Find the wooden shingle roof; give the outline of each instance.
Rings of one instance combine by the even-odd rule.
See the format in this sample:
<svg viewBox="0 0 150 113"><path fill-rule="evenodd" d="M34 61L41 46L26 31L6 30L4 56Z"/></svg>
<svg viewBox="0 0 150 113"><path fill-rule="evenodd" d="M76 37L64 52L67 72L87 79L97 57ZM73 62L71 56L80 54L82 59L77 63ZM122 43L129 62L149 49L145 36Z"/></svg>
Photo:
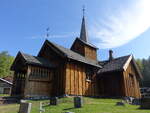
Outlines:
<svg viewBox="0 0 150 113"><path fill-rule="evenodd" d="M33 65L44 67L51 68L56 67L53 65L46 59L34 56L20 52L19 51L15 59L15 60L12 65L11 68L11 70L14 70L16 65L20 65L18 62L19 59L21 59L23 65L28 65L26 64Z"/></svg>
<svg viewBox="0 0 150 113"><path fill-rule="evenodd" d="M127 68L130 62L132 61L134 66L136 70L139 75L140 78L142 78L142 75L134 59L133 55L126 55L128 56L119 57L112 60L102 61L98 63L103 67L100 69L99 68L98 74L106 73L110 72L119 71L126 71Z"/></svg>
<svg viewBox="0 0 150 113"><path fill-rule="evenodd" d="M105 61L100 61L99 63L103 68L98 71L98 73L102 73L116 71L122 71L123 69L124 64L125 64L130 56L131 55L126 55L128 56L119 57L114 59L110 61L109 60Z"/></svg>
<svg viewBox="0 0 150 113"><path fill-rule="evenodd" d="M71 47L72 48L75 43L76 41L77 43L77 41L82 43L86 45L95 49L99 49L97 47L89 42L86 42L77 37Z"/></svg>
<svg viewBox="0 0 150 113"><path fill-rule="evenodd" d="M50 67L55 67L55 66L51 64L48 60L40 57L34 56L27 54L21 52L22 55L26 61L26 64L39 65L39 66Z"/></svg>
<svg viewBox="0 0 150 113"><path fill-rule="evenodd" d="M95 66L101 68L101 67L98 62L99 61L89 59L71 50L63 47L54 43L51 42L47 40L44 42L46 43L51 47L55 48L55 51L60 51L56 53L62 53L60 54L67 58L81 62L87 64Z"/></svg>

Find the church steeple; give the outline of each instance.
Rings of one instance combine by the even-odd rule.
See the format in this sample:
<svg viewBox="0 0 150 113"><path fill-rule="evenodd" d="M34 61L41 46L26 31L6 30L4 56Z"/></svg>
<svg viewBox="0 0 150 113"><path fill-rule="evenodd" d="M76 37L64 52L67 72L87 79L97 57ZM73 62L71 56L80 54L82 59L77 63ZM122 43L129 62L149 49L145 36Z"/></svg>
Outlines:
<svg viewBox="0 0 150 113"><path fill-rule="evenodd" d="M86 28L85 17L84 16L85 8L83 6L83 15L82 22L80 35L80 39L86 42L88 42L88 34Z"/></svg>
<svg viewBox="0 0 150 113"><path fill-rule="evenodd" d="M88 35L86 25L84 14L85 9L84 8L83 6L83 15L81 28L80 37L75 39L75 40L71 47L71 50L83 56L84 57L89 58L87 59L97 60L97 50L98 48L89 42L88 37Z"/></svg>

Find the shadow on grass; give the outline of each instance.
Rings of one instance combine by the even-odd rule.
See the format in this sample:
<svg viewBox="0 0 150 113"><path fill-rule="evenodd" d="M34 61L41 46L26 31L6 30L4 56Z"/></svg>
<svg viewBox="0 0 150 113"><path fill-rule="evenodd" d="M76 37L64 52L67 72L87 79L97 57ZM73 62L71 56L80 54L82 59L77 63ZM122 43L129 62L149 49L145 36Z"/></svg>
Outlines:
<svg viewBox="0 0 150 113"><path fill-rule="evenodd" d="M52 105L48 104L46 105L44 105L43 108L50 107Z"/></svg>
<svg viewBox="0 0 150 113"><path fill-rule="evenodd" d="M68 110L77 109L73 107L71 108L67 108L62 110Z"/></svg>
<svg viewBox="0 0 150 113"><path fill-rule="evenodd" d="M150 110L150 108L143 108L139 107L139 108L136 109L138 110Z"/></svg>

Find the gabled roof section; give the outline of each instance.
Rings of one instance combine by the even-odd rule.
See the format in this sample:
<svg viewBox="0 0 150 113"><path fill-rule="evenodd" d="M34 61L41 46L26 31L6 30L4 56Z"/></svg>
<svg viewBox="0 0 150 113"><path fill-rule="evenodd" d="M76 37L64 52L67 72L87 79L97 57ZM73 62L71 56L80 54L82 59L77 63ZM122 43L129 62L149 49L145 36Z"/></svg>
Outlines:
<svg viewBox="0 0 150 113"><path fill-rule="evenodd" d="M30 54L21 53L23 52L18 52L18 53L13 64L12 63L11 69L13 70L14 65L17 65L17 61L18 59L22 59L24 65L28 64L33 65L45 67L50 68L55 67L55 66L51 64L48 60L38 57L29 55Z"/></svg>
<svg viewBox="0 0 150 113"><path fill-rule="evenodd" d="M86 42L77 37L71 47L72 50L73 45L78 41L84 44L85 45L86 45L95 49L98 49L96 46L88 42Z"/></svg>
<svg viewBox="0 0 150 113"><path fill-rule="evenodd" d="M105 61L102 61L98 63L103 67L103 68L98 71L98 74L110 72L119 71L126 71L126 70L132 60L134 65L134 66L137 72L142 79L142 76L140 70L139 70L137 65L132 55L126 55L128 56L119 57L114 59L110 61L109 60Z"/></svg>
<svg viewBox="0 0 150 113"><path fill-rule="evenodd" d="M24 58L25 59L27 64L37 65L47 67L56 67L53 65L47 60L43 58L29 55L30 54L21 53Z"/></svg>
<svg viewBox="0 0 150 113"><path fill-rule="evenodd" d="M69 49L65 48L61 46L51 42L47 40L46 40L44 44L45 45L46 44L50 47L58 54L63 57L78 61L83 63L87 64L101 68L101 67L98 63L98 61L89 59L84 57L81 55ZM41 48L41 51L39 53L43 50Z"/></svg>
<svg viewBox="0 0 150 113"><path fill-rule="evenodd" d="M123 67L126 62L130 56L130 55L126 56L120 57L114 59L110 61L109 60L105 61L103 61L99 62L100 66L101 64L103 68L98 71L98 73L110 72L115 71L119 71L123 70Z"/></svg>

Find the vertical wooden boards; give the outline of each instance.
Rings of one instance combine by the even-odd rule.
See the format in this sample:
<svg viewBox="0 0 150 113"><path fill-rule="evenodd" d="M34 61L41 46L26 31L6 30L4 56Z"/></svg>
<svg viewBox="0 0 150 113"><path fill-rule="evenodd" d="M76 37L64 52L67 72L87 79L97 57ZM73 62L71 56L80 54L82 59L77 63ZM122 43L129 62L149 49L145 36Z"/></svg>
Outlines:
<svg viewBox="0 0 150 113"><path fill-rule="evenodd" d="M72 50L82 55L84 55L84 45L77 41L75 41L71 49Z"/></svg>
<svg viewBox="0 0 150 113"><path fill-rule="evenodd" d="M77 66L77 70L78 78L78 95L80 95L80 75L79 70L80 72L80 68L81 67Z"/></svg>
<svg viewBox="0 0 150 113"><path fill-rule="evenodd" d="M83 72L82 77L82 86L83 90L82 91L82 95L85 95L86 91L86 80L85 67L82 68L82 74Z"/></svg>
<svg viewBox="0 0 150 113"><path fill-rule="evenodd" d="M85 44L78 40L76 41L75 41L71 49L72 50L88 58L95 60L97 60L97 56L96 49L90 46Z"/></svg>
<svg viewBox="0 0 150 113"><path fill-rule="evenodd" d="M68 94L73 95L84 95L85 89L85 73L83 68L82 65L80 65L73 63L69 63L68 65L67 63L66 74L67 72L66 77L66 81L70 81L68 82L66 82L66 92L67 90L70 91Z"/></svg>
<svg viewBox="0 0 150 113"><path fill-rule="evenodd" d="M122 75L122 84L123 82L122 92L123 94L122 93L123 96L127 96L127 87L125 75L125 72L123 72Z"/></svg>
<svg viewBox="0 0 150 113"><path fill-rule="evenodd" d="M80 71L82 71L81 68L81 67L78 68L79 76L79 95L82 95L82 72Z"/></svg>
<svg viewBox="0 0 150 113"><path fill-rule="evenodd" d="M90 89L89 84L89 83L86 79L86 90L87 88L86 92L86 96L89 96L89 91Z"/></svg>
<svg viewBox="0 0 150 113"><path fill-rule="evenodd" d="M55 87L55 86L58 87L57 82L56 80L58 79L55 77L54 76L54 71L53 69L41 68L42 67L29 66L28 69L27 74L28 74L26 78L25 89L24 93L25 97L38 96L48 96L52 95L52 91L53 93L55 92L53 88L54 87ZM53 83L56 83L56 84L57 85L53 86ZM54 88L57 89L58 89L58 88Z"/></svg>
<svg viewBox="0 0 150 113"><path fill-rule="evenodd" d="M91 84L91 96L94 96L94 81L92 81Z"/></svg>
<svg viewBox="0 0 150 113"><path fill-rule="evenodd" d="M140 90L138 86L138 82L139 83L136 77L137 73L136 73L134 68L133 67L132 63L130 63L126 71L123 72L125 84L126 87L125 88L126 96L130 96L138 98L140 98ZM130 76L131 74L133 77L133 78Z"/></svg>
<svg viewBox="0 0 150 113"><path fill-rule="evenodd" d="M71 95L74 95L74 69L72 68L74 68L73 64L70 64L71 76L70 74L71 78Z"/></svg>
<svg viewBox="0 0 150 113"><path fill-rule="evenodd" d="M85 57L95 60L97 60L96 51L97 50L86 45L84 45L85 49Z"/></svg>
<svg viewBox="0 0 150 113"><path fill-rule="evenodd" d="M27 73L26 77L25 84L24 96L28 95L28 94L30 90L29 89L29 85L28 81L30 73L31 73L31 69L29 65L27 68Z"/></svg>
<svg viewBox="0 0 150 113"><path fill-rule="evenodd" d="M64 83L65 85L64 76L65 76L64 73L64 63L61 67L61 87L62 85L61 89L62 87L61 91L61 95L64 94Z"/></svg>
<svg viewBox="0 0 150 113"><path fill-rule="evenodd" d="M74 76L74 83L75 91L75 95L78 95L78 72L77 65L75 65L74 68L75 71Z"/></svg>
<svg viewBox="0 0 150 113"><path fill-rule="evenodd" d="M48 71L46 71L50 81L49 89L50 91L49 90L50 95L53 95L53 84L54 72L52 71L46 70Z"/></svg>
<svg viewBox="0 0 150 113"><path fill-rule="evenodd" d="M65 90L65 94L70 94L70 81L71 83L70 78L70 64L68 62L66 65L66 83L65 87L66 85Z"/></svg>

